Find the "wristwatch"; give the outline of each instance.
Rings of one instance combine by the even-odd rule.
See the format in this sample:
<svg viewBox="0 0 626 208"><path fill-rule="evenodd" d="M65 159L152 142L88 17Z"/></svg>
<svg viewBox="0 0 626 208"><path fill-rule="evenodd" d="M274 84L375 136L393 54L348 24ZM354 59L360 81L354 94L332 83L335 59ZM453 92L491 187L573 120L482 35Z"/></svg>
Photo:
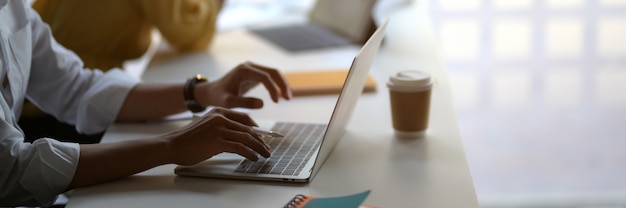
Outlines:
<svg viewBox="0 0 626 208"><path fill-rule="evenodd" d="M198 103L194 95L194 93L195 85L199 83L208 81L209 80L205 77L199 74L197 74L197 75L187 80L184 86L183 92L184 98L184 102L186 106L191 112L195 113L204 111L206 108Z"/></svg>

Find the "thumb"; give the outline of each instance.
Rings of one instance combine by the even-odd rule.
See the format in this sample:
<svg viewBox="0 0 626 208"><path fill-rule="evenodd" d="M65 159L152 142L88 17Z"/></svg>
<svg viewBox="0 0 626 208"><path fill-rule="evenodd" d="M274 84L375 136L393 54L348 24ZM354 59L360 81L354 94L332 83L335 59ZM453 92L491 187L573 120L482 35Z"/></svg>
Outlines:
<svg viewBox="0 0 626 208"><path fill-rule="evenodd" d="M228 100L226 104L229 108L241 107L255 109L262 108L264 104L262 100L257 98L245 97L231 96Z"/></svg>

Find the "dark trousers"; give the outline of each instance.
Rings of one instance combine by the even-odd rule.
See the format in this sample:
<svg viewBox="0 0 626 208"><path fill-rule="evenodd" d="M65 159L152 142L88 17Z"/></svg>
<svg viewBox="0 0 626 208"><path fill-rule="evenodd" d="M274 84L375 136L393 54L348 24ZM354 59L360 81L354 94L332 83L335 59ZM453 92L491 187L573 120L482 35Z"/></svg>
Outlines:
<svg viewBox="0 0 626 208"><path fill-rule="evenodd" d="M67 124L59 121L51 115L41 115L43 116L29 117L21 117L18 124L21 127L25 134L25 142L31 142L42 137L50 138L65 142L73 142L83 144L88 144L99 143L104 133L102 132L97 134L89 135L82 134L77 132L74 125Z"/></svg>

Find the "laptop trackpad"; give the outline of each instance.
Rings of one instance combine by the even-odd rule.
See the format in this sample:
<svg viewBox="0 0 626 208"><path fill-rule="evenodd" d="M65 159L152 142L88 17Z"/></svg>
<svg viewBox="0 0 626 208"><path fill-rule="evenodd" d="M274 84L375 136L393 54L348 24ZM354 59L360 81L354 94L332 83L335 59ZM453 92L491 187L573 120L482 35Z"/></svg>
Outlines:
<svg viewBox="0 0 626 208"><path fill-rule="evenodd" d="M183 169L187 171L202 173L215 173L219 172L224 173L232 173L239 165L244 158L242 156L232 153L223 153L216 155L209 159L192 166L184 167L181 166L179 169Z"/></svg>

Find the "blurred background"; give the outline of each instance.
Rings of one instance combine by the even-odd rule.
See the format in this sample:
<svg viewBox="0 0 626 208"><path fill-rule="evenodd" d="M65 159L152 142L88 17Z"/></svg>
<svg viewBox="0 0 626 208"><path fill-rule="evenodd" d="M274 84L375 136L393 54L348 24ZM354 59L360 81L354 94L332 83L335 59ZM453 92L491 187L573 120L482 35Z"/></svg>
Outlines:
<svg viewBox="0 0 626 208"><path fill-rule="evenodd" d="M418 4L427 8L453 90L453 96L467 156L481 207L591 207L595 208L626 207L626 0L417 0ZM284 14L306 12L314 0L228 0L217 25L221 31L266 21Z"/></svg>
<svg viewBox="0 0 626 208"><path fill-rule="evenodd" d="M453 92L460 127L481 207L626 207L626 0L440 0L429 2L428 6L436 35L439 40Z"/></svg>

